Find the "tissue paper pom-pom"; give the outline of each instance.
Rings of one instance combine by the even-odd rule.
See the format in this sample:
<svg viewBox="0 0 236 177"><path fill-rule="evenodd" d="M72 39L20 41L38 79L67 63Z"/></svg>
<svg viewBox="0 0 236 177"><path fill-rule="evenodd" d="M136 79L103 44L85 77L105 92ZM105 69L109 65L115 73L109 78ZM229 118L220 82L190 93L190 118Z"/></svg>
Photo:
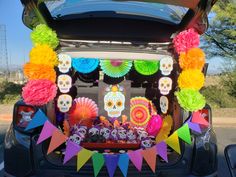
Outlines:
<svg viewBox="0 0 236 177"><path fill-rule="evenodd" d="M178 84L179 88L183 89L184 88L190 88L194 89L199 90L203 87L205 79L204 74L200 71L202 70L195 70L191 69L189 70L184 70L179 76L178 80Z"/></svg>
<svg viewBox="0 0 236 177"><path fill-rule="evenodd" d="M24 74L29 80L46 79L51 81L54 82L56 81L56 74L55 70L51 67L47 65L39 64L38 64L29 63L25 64L23 68Z"/></svg>
<svg viewBox="0 0 236 177"><path fill-rule="evenodd" d="M189 29L179 33L174 39L173 42L174 43L174 47L177 53L179 54L181 52L185 52L190 49L193 48L195 48L199 46L200 42L200 37L198 33L193 29L191 29L193 28Z"/></svg>
<svg viewBox="0 0 236 177"><path fill-rule="evenodd" d="M179 62L180 67L184 70L189 69L197 69L202 70L204 66L205 62L205 53L199 48L192 48L185 53L185 52L182 52L180 53Z"/></svg>
<svg viewBox="0 0 236 177"><path fill-rule="evenodd" d="M48 80L42 79L38 80L31 80L23 87L22 96L24 100L25 103L30 105L37 106L41 106L46 104L50 101L53 100L57 93L57 88L56 84Z"/></svg>
<svg viewBox="0 0 236 177"><path fill-rule="evenodd" d="M162 126L159 132L156 137L156 143L158 143L162 141L167 139L169 134L170 134L171 129L173 124L173 120L171 116L169 115L167 115L163 120Z"/></svg>
<svg viewBox="0 0 236 177"><path fill-rule="evenodd" d="M50 47L54 49L58 46L59 42L59 40L58 40L56 32L52 31L53 30L44 24L41 24L39 25L35 28L31 34L31 39L33 43L35 46L40 45L46 44L50 46Z"/></svg>
<svg viewBox="0 0 236 177"><path fill-rule="evenodd" d="M35 47L31 50L30 55L30 63L37 64L43 64L48 65L52 67L56 66L58 63L57 55L56 52L54 52L52 48L51 48L47 45L39 45Z"/></svg>
<svg viewBox="0 0 236 177"><path fill-rule="evenodd" d="M199 93L199 91L192 89L182 89L181 91L175 92L175 94L177 98L178 102L182 108L186 110L187 111L195 111L200 110L205 106L206 102L205 97Z"/></svg>

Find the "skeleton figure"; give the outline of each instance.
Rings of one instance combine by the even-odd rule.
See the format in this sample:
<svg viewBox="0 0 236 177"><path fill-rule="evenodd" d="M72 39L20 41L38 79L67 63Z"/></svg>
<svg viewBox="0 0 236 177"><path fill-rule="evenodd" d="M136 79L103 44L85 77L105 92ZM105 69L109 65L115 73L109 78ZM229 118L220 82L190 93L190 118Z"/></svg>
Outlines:
<svg viewBox="0 0 236 177"><path fill-rule="evenodd" d="M109 128L103 127L100 131L100 135L103 136L107 141L110 137L111 130Z"/></svg>
<svg viewBox="0 0 236 177"><path fill-rule="evenodd" d="M69 92L71 87L72 87L72 80L70 76L68 75L62 74L64 75L59 75L58 78L57 84L61 93L67 93Z"/></svg>
<svg viewBox="0 0 236 177"><path fill-rule="evenodd" d="M143 139L148 137L148 133L142 128L138 128L136 129L138 136L137 140L138 139L140 141Z"/></svg>
<svg viewBox="0 0 236 177"><path fill-rule="evenodd" d="M137 138L136 134L134 130L130 129L129 131L128 129L127 136L128 141L126 142L131 143L137 143L136 138Z"/></svg>
<svg viewBox="0 0 236 177"><path fill-rule="evenodd" d="M73 134L73 135L69 137L69 141L70 140L75 143L79 145L80 145L83 140L83 136L82 138L81 136L77 134Z"/></svg>
<svg viewBox="0 0 236 177"><path fill-rule="evenodd" d="M164 114L166 114L168 110L168 108L169 102L167 97L165 96L161 96L160 99L160 104L161 112Z"/></svg>
<svg viewBox="0 0 236 177"><path fill-rule="evenodd" d="M59 108L60 112L61 112L65 113L69 111L69 110L72 105L72 97L70 95L64 94L62 95L60 95L57 102L57 107Z"/></svg>
<svg viewBox="0 0 236 177"><path fill-rule="evenodd" d="M118 140L126 140L127 136L127 130L122 127L119 127L118 130L117 135L118 133Z"/></svg>
<svg viewBox="0 0 236 177"><path fill-rule="evenodd" d="M141 141L141 148L146 148L144 149L148 148L151 148L153 144L153 140L149 137L145 138Z"/></svg>
<svg viewBox="0 0 236 177"><path fill-rule="evenodd" d="M160 91L161 94L164 95L168 95L170 91L172 88L172 80L168 77L162 77L159 81L159 87L158 87Z"/></svg>
<svg viewBox="0 0 236 177"><path fill-rule="evenodd" d="M167 57L166 57L162 59L161 58L160 65L160 69L162 74L166 76L170 75L170 74L173 69L173 59L169 56Z"/></svg>
<svg viewBox="0 0 236 177"><path fill-rule="evenodd" d="M74 133L79 135L84 138L85 138L85 137L87 133L87 127L85 126L75 125L71 128L73 129L71 131L73 135Z"/></svg>
<svg viewBox="0 0 236 177"><path fill-rule="evenodd" d="M117 141L118 139L118 130L117 129L113 129L110 134L110 139L114 141Z"/></svg>
<svg viewBox="0 0 236 177"><path fill-rule="evenodd" d="M60 72L62 73L66 73L70 71L69 70L71 67L71 57L69 55L63 54L59 54L58 57L59 63L58 67Z"/></svg>

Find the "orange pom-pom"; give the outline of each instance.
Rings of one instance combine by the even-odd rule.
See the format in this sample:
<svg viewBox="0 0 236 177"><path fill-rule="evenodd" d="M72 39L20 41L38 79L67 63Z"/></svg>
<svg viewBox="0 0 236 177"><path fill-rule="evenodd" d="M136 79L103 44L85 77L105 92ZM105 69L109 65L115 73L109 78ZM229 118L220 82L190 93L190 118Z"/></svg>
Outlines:
<svg viewBox="0 0 236 177"><path fill-rule="evenodd" d="M184 70L189 69L197 69L202 70L204 66L205 62L205 53L199 48L192 48L185 53L185 52L180 53L179 62L180 67Z"/></svg>
<svg viewBox="0 0 236 177"><path fill-rule="evenodd" d="M53 82L55 82L56 78L56 74L55 70L51 67L47 65L39 64L28 63L26 64L25 64L23 68L24 74L29 80L45 79L49 80Z"/></svg>

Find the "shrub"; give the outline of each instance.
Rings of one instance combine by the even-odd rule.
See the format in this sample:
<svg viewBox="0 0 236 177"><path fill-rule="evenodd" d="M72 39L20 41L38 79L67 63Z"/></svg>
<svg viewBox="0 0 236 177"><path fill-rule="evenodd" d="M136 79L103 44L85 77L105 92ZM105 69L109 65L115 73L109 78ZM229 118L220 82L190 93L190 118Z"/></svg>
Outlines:
<svg viewBox="0 0 236 177"><path fill-rule="evenodd" d="M16 84L11 82L7 82L5 81L0 83L0 103L13 103L20 99L21 89L22 91L22 85Z"/></svg>

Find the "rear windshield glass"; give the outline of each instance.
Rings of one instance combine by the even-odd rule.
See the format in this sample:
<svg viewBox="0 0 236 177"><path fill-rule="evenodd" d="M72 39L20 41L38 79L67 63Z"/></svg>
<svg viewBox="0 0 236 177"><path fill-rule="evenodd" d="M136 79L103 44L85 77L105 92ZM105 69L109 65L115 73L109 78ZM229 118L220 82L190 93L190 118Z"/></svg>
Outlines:
<svg viewBox="0 0 236 177"><path fill-rule="evenodd" d="M159 19L173 23L179 24L184 16L188 12L188 8L172 5L157 3L144 2L132 1L126 1L120 2L122 1L108 0L57 0L55 1L46 1L45 3L51 14L54 19L61 19L91 17L91 16L96 17L111 16L115 17L121 15L130 15L140 17L149 17ZM77 15L74 18L73 15Z"/></svg>

